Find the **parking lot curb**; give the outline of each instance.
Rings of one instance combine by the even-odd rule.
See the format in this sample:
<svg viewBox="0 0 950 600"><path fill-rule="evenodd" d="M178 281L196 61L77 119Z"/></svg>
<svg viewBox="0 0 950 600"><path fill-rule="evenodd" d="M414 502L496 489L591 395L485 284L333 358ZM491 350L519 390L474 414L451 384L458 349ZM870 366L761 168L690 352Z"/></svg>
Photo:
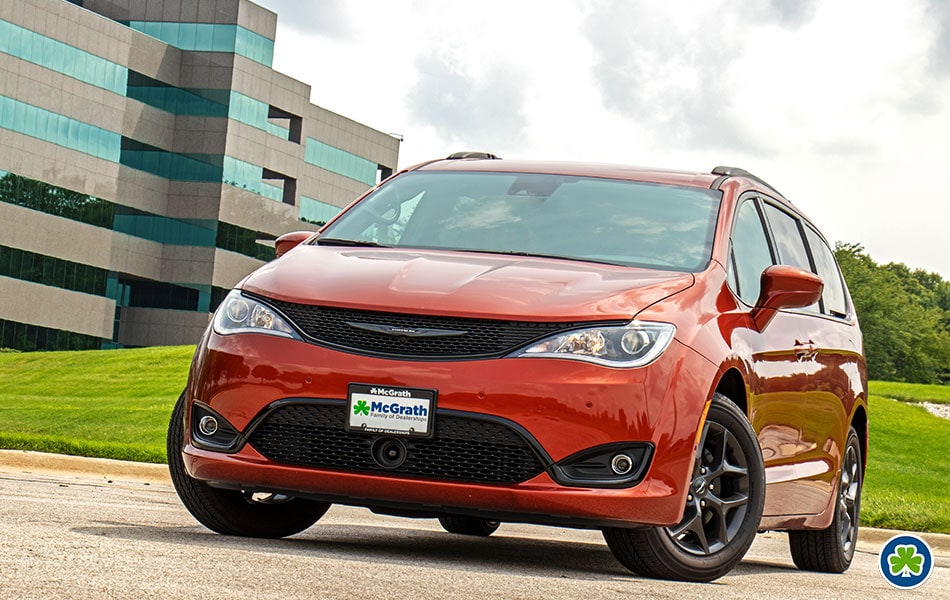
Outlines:
<svg viewBox="0 0 950 600"><path fill-rule="evenodd" d="M75 456L16 450L0 450L0 468L29 473L63 473L93 476L106 480L119 480L150 483L171 483L167 465Z"/></svg>
<svg viewBox="0 0 950 600"><path fill-rule="evenodd" d="M897 535L910 533L923 539L931 549L936 556L945 557L950 557L950 534L946 534L919 532L911 532L899 530L885 529L880 529L865 527L861 527L859 531L858 542L860 547L870 545L880 550L888 540Z"/></svg>
<svg viewBox="0 0 950 600"><path fill-rule="evenodd" d="M49 473L93 476L107 481L118 480L151 483L172 484L166 465L115 460L16 450L0 450L0 469L26 473ZM861 527L859 535L859 544L864 549L880 549L891 537L907 532L896 530ZM912 532L926 541L935 554L942 557L950 557L950 534L924 533Z"/></svg>

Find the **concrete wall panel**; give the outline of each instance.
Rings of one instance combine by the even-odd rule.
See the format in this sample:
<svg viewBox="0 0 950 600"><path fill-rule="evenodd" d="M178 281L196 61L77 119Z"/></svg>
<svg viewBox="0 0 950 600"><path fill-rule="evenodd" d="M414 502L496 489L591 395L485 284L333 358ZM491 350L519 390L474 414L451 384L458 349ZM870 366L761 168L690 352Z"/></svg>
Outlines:
<svg viewBox="0 0 950 600"><path fill-rule="evenodd" d="M113 325L115 304L111 299L0 276L0 298L4 298L2 315L3 319L55 329L59 329L107 339L111 339Z"/></svg>

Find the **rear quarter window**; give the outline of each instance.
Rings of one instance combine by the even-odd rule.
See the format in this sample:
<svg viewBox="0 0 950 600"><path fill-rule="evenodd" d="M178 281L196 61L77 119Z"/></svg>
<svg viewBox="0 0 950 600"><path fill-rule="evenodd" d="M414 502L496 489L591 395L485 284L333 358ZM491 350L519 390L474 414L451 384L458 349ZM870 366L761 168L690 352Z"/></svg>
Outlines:
<svg viewBox="0 0 950 600"><path fill-rule="evenodd" d="M826 314L842 317L848 316L848 304L842 276L833 253L821 236L809 226L805 226L805 232L815 264L816 272L822 279L825 285L822 297L822 310Z"/></svg>

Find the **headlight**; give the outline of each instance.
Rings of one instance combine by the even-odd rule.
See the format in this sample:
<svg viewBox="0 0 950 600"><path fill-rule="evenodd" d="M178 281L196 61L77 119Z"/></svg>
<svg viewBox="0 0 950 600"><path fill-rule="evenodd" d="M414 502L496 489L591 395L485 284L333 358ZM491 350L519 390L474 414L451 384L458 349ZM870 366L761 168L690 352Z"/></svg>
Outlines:
<svg viewBox="0 0 950 600"><path fill-rule="evenodd" d="M639 321L632 321L626 325L614 327L600 327L571 331L555 335L514 353L511 357L540 357L561 358L586 361L606 366L626 368L644 366L656 359L668 346L675 332L675 326L667 323Z"/></svg>
<svg viewBox="0 0 950 600"><path fill-rule="evenodd" d="M218 308L213 319L213 327L215 332L222 335L238 333L261 333L281 336L300 340L301 338L291 326L271 308L255 300L242 296L239 290L232 290Z"/></svg>

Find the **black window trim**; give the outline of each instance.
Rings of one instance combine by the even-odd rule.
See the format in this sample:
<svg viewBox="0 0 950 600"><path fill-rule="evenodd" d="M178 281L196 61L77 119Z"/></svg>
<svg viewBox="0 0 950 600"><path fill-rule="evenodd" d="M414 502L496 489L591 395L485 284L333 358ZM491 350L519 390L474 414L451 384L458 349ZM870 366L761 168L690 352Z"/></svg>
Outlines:
<svg viewBox="0 0 950 600"><path fill-rule="evenodd" d="M763 206L768 205L789 217L794 221L799 237L803 244L811 273L817 274L817 267L803 229L801 215L793 211L789 211L783 204L772 198L759 193L759 198L763 205L762 214L766 224L767 234L775 250L775 254L773 258L773 264L781 264L777 246L777 236L774 231L773 226ZM819 298L817 312L809 311L804 308L788 309L788 312L809 315L826 315L823 298Z"/></svg>
<svg viewBox="0 0 950 600"><path fill-rule="evenodd" d="M827 246L830 251L831 246L813 223L788 205L760 192L753 193L761 203L768 204L791 217L795 220L808 257L811 273L819 274L813 252L805 231L807 225ZM845 300L848 314L844 315L826 309L823 297L819 299L819 313L811 312L802 309L791 309L789 312L811 316L815 316L848 322L852 321L853 310L850 299L840 268L835 257L835 264L840 282L845 291ZM773 264L777 264L778 256L774 233L770 222L764 210L760 204L760 213L765 222L770 245L773 249Z"/></svg>
<svg viewBox="0 0 950 600"><path fill-rule="evenodd" d="M844 297L846 312L844 314L828 309L827 312L824 308L824 302L822 299L822 316L850 322L853 322L854 309L843 274L835 256L831 246L821 232L811 223L803 220L801 227L810 229L828 249L832 257L839 283L844 293ZM807 232L803 232L806 243L810 256L812 252L811 245L808 240ZM815 270L817 273L817 266Z"/></svg>

